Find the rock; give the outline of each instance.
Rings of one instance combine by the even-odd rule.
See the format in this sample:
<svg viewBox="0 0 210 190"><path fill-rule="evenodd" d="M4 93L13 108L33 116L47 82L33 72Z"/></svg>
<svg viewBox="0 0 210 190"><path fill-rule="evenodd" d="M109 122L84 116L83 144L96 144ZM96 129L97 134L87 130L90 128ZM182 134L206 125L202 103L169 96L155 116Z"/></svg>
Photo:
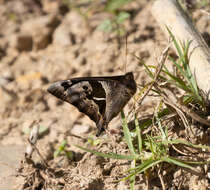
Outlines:
<svg viewBox="0 0 210 190"><path fill-rule="evenodd" d="M13 103L18 101L18 95L12 90L8 89L3 86L0 88L0 102L2 106L6 108L8 104L11 105Z"/></svg>
<svg viewBox="0 0 210 190"><path fill-rule="evenodd" d="M48 16L43 16L38 18L32 19L27 20L21 27L21 29L20 33L17 37L16 43L16 48L20 51L27 51L32 49L33 48L36 50L43 49L47 47L51 42L52 35L55 29L58 25L60 22L59 18L56 16L50 15L46 15Z"/></svg>
<svg viewBox="0 0 210 190"><path fill-rule="evenodd" d="M80 16L76 11L72 11L67 14L66 15L61 24L55 31L53 35L53 43L55 44L64 46L78 44L76 43L81 43L87 34L88 30L84 30L85 26L84 28L85 23L83 18L82 20L81 14ZM76 23L75 21L76 19Z"/></svg>
<svg viewBox="0 0 210 190"><path fill-rule="evenodd" d="M57 45L65 46L73 44L71 43L70 34L70 28L68 27L64 24L62 24L62 25L58 27L55 31L53 35L53 43Z"/></svg>
<svg viewBox="0 0 210 190"><path fill-rule="evenodd" d="M18 51L22 52L20 51L31 51L33 46L33 40L31 35L27 34L21 34L17 36L17 44L16 49L17 47Z"/></svg>
<svg viewBox="0 0 210 190"><path fill-rule="evenodd" d="M90 131L90 126L86 125L83 125L75 124L72 129L71 132L71 133L75 135L79 135L87 133Z"/></svg>
<svg viewBox="0 0 210 190"><path fill-rule="evenodd" d="M58 11L59 7L59 5L63 2L59 1L46 0L43 0L39 2L42 3L43 11L49 14L50 13L54 13Z"/></svg>
<svg viewBox="0 0 210 190"><path fill-rule="evenodd" d="M6 71L1 75L0 76L0 87L3 86L5 86L9 83L13 81L14 81L14 77L11 71Z"/></svg>

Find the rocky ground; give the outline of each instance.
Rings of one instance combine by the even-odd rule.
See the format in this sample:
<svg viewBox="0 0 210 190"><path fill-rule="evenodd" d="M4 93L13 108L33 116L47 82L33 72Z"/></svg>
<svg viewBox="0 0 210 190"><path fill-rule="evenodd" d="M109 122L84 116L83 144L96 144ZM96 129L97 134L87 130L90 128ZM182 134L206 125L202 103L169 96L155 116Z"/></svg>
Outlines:
<svg viewBox="0 0 210 190"><path fill-rule="evenodd" d="M41 1L33 0L11 1L2 0L0 6L0 137L0 189L90 189L117 189L121 190L128 189L128 182L116 182L129 167L128 161L119 161L102 158L83 151L73 146L74 144L86 146L88 137L94 137L96 132L95 124L87 117L82 114L74 107L55 98L46 91L47 87L54 81L84 76L110 76L133 71L138 85L144 85L149 79L139 62L133 55L140 57L147 65L155 65L162 51L167 44L167 40L150 12L152 2L142 1L134 1L122 9L130 13L130 18L123 23L128 34L127 41L127 54L125 37L120 38L114 32L108 34L96 28L105 18L111 18L109 13L92 9L85 18L76 8L70 8L61 1L53 1L47 0ZM37 146L43 157L54 170L47 174L42 171L35 171L33 167L19 163L24 157L24 152L27 142L29 127L37 120L45 130L38 141ZM208 183L197 176L187 174L187 181L183 176L182 170L173 167L166 183L167 189L186 189L190 186L199 189L207 189ZM209 15L198 9L192 15L197 27L209 44L210 19ZM114 140L110 141L110 136L104 135L101 139L101 143L97 150L108 152L127 153L125 143L116 143ZM53 153L65 138L68 144L67 150L74 152L73 160L68 160L65 155L53 159ZM157 99L150 97L145 99L138 113L142 116L150 113L154 108ZM109 127L120 131L121 120L119 116L111 122ZM143 175L137 179L136 186L138 190L147 186ZM152 189L161 189L160 180L156 177L153 181ZM45 176L44 180L49 186L40 185L41 177ZM34 161L39 162L40 158L36 153L32 156ZM125 110L128 110L134 104L131 100ZM15 177L17 168L19 168L19 176ZM100 4L96 6L99 10L104 6ZM85 9L85 5L81 5L81 10Z"/></svg>

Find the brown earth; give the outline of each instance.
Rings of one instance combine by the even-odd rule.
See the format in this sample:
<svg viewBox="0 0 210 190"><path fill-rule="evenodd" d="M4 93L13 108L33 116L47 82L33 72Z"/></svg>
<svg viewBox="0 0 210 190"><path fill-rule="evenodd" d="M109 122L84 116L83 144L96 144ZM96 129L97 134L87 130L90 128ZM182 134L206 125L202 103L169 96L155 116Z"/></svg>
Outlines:
<svg viewBox="0 0 210 190"><path fill-rule="evenodd" d="M129 161L118 161L110 159L105 159L85 152L73 146L74 144L86 146L88 137L95 138L96 129L94 123L89 118L78 112L76 108L59 100L47 93L46 89L54 81L84 76L110 76L120 74L130 71L134 72L136 82L141 85L146 84L149 79L139 62L132 54L138 55L147 65L155 65L159 56L168 43L150 12L152 2L136 1L128 5L123 9L131 13L131 18L124 23L128 35L127 42L128 53L126 54L125 37L119 40L115 33L107 34L97 29L100 22L105 18L111 17L106 12L90 11L86 21L76 9L68 9L59 1L46 0L41 2L33 0L7 1L2 0L0 7L0 106L0 142L1 146L0 163L0 189L79 189L83 190L102 189L110 190L115 189L121 190L130 188L128 182L114 182L124 176L130 165ZM53 171L44 172L44 169L40 167L40 171L35 170L32 166L25 163L20 164L19 160L24 158L24 150L27 143L28 129L34 121L40 121L40 125L47 129L37 142L37 147ZM174 167L164 178L167 189L208 189L208 184L207 180ZM100 138L101 142L97 150L105 152L128 153L125 143L110 140L110 136L104 135ZM210 22L209 15L197 9L192 15L201 33L209 40ZM65 138L68 143L68 150L74 152L74 157L73 161L67 159L65 155L53 159L53 153ZM140 109L139 116L151 114L158 99L150 97L145 99ZM145 189L148 185L144 175L139 175L136 182L136 189ZM152 180L151 189L161 189L161 183L155 174ZM109 128L114 128L120 131L120 116L110 123ZM35 152L33 156L33 161L40 162L40 158ZM16 166L21 174L17 177L14 176ZM45 176L44 180L46 184L40 183L41 177ZM130 101L126 109L130 108L134 101ZM71 134L83 137L78 138Z"/></svg>

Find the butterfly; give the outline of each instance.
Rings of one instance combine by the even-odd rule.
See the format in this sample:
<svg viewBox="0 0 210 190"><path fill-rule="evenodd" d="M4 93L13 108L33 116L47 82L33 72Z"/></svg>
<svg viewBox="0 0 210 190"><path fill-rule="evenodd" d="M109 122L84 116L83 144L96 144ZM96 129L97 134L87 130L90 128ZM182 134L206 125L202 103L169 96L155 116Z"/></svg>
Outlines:
<svg viewBox="0 0 210 190"><path fill-rule="evenodd" d="M124 75L114 76L90 77L73 78L68 80L64 80L56 82L49 86L48 92L60 99L69 103L73 105L81 112L85 114L92 120L96 123L98 130L97 137L107 128L110 121L119 114L119 113L128 102L131 98L136 92L136 83L132 72L129 72Z"/></svg>

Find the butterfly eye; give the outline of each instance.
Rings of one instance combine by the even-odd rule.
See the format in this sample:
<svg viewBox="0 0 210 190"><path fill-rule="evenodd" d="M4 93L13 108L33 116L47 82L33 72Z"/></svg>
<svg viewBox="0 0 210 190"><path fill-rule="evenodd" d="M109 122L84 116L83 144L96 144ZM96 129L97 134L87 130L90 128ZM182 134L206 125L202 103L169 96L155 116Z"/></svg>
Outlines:
<svg viewBox="0 0 210 190"><path fill-rule="evenodd" d="M82 86L82 87L86 92L88 90L88 86L84 86L86 85Z"/></svg>

